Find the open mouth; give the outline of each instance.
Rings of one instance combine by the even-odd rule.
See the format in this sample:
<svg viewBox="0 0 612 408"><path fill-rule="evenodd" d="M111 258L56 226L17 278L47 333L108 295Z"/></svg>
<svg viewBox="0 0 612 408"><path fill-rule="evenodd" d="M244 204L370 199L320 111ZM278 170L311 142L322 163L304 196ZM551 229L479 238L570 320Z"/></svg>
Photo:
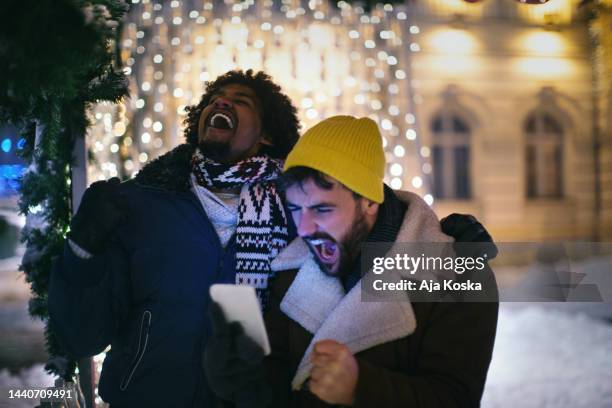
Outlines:
<svg viewBox="0 0 612 408"><path fill-rule="evenodd" d="M328 239L312 239L308 240L315 253L321 262L331 270L333 270L338 260L339 260L340 252L338 245L332 240Z"/></svg>
<svg viewBox="0 0 612 408"><path fill-rule="evenodd" d="M232 115L228 113L216 111L211 113L207 121L207 125L213 128L225 130L232 130L235 128L236 122Z"/></svg>

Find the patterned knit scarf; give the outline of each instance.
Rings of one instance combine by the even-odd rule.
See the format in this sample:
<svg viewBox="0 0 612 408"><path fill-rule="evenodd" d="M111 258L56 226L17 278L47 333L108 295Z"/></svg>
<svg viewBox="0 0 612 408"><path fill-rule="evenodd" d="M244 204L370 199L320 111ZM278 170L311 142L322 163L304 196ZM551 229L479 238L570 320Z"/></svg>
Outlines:
<svg viewBox="0 0 612 408"><path fill-rule="evenodd" d="M271 261L288 243L287 219L282 201L273 182L280 174L282 167L282 161L273 159L263 155L251 157L235 164L228 165L218 163L206 157L197 149L192 159L192 171L200 185L206 188L224 189L241 187L235 242L237 247L236 254L236 283L255 287L262 308L266 307L268 294L268 282L271 272Z"/></svg>

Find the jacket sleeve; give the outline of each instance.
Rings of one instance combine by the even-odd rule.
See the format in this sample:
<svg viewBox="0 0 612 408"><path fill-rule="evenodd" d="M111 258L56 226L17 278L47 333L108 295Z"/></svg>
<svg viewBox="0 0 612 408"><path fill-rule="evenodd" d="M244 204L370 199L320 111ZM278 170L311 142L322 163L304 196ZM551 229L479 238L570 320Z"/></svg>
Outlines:
<svg viewBox="0 0 612 408"><path fill-rule="evenodd" d="M376 406L380 408L404 406L413 408L454 407L479 407L492 354L497 322L498 302L453 302L433 304L421 329L423 333L419 346L415 370L409 374L391 371L371 364L358 358L359 374L354 407L359 408ZM428 306L415 304L423 309Z"/></svg>
<svg viewBox="0 0 612 408"><path fill-rule="evenodd" d="M80 358L97 354L104 350L111 342L127 313L129 287L128 270L128 257L118 242L111 243L105 252L86 259L76 256L66 240L62 255L55 260L52 266L49 286L48 305L51 325L61 347L73 358Z"/></svg>

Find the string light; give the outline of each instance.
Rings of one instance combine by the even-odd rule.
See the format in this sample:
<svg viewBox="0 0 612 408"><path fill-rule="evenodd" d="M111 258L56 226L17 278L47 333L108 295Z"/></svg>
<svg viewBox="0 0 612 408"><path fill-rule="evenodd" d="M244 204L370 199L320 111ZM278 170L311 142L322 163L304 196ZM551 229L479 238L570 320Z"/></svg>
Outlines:
<svg viewBox="0 0 612 408"><path fill-rule="evenodd" d="M404 157L405 153L405 149L403 146L399 145L396 145L394 149L394 155L399 158Z"/></svg>
<svg viewBox="0 0 612 408"><path fill-rule="evenodd" d="M390 184L391 188L395 190L399 190L401 189L403 184L401 179L397 177L393 177L395 178L392 178Z"/></svg>
<svg viewBox="0 0 612 408"><path fill-rule="evenodd" d="M402 166L401 165L397 163L393 163L390 167L390 174L394 176L399 176L402 174L403 170Z"/></svg>
<svg viewBox="0 0 612 408"><path fill-rule="evenodd" d="M422 31L418 26L407 24L406 6L386 4L367 13L362 8L340 0L337 9L318 1L308 2L308 6L294 6L292 2L265 0L260 1L226 1L223 8L205 0L199 10L193 9L188 1L132 0L133 10L128 16L120 45L125 64L125 71L132 83L131 98L123 104L124 115L116 115L109 105L95 109L110 114L111 120L96 116L101 125L93 127L93 150L100 162L114 164L90 171L100 172L107 178L120 170L127 176L135 173L148 161L182 143L182 122L186 113L185 107L199 102L204 82L210 81L231 68L266 70L296 104L303 129L307 129L323 118L338 114L372 117L380 125L386 154L394 163L388 167L390 185L397 189L408 187L421 188L426 185L423 178L430 170L428 149L419 143L413 105L423 98L414 92L414 84L404 81L411 78L410 53L422 50L415 37ZM311 23L304 27L307 17ZM257 12L259 19L251 18ZM411 156L406 152L418 152Z"/></svg>
<svg viewBox="0 0 612 408"><path fill-rule="evenodd" d="M412 178L412 186L417 189L422 187L423 183L422 177L416 176Z"/></svg>

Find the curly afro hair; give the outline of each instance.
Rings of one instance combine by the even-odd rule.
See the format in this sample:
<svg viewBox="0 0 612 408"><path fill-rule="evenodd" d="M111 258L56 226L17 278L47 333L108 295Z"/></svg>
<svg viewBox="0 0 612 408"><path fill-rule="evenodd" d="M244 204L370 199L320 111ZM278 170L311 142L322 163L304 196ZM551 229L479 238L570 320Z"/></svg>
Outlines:
<svg viewBox="0 0 612 408"><path fill-rule="evenodd" d="M252 89L259 99L262 107L262 124L263 130L271 139L273 146L263 146L261 151L276 159L285 159L299 138L299 130L300 126L296 109L289 98L282 92L281 87L273 82L270 76L260 71L256 73L251 70L244 71L238 70L233 70L222 75L212 82L207 82L205 90L199 104L186 107L187 117L184 122L185 126L185 136L188 143L194 146L198 145L198 123L201 112L209 104L211 97L226 85L235 84L245 85Z"/></svg>

